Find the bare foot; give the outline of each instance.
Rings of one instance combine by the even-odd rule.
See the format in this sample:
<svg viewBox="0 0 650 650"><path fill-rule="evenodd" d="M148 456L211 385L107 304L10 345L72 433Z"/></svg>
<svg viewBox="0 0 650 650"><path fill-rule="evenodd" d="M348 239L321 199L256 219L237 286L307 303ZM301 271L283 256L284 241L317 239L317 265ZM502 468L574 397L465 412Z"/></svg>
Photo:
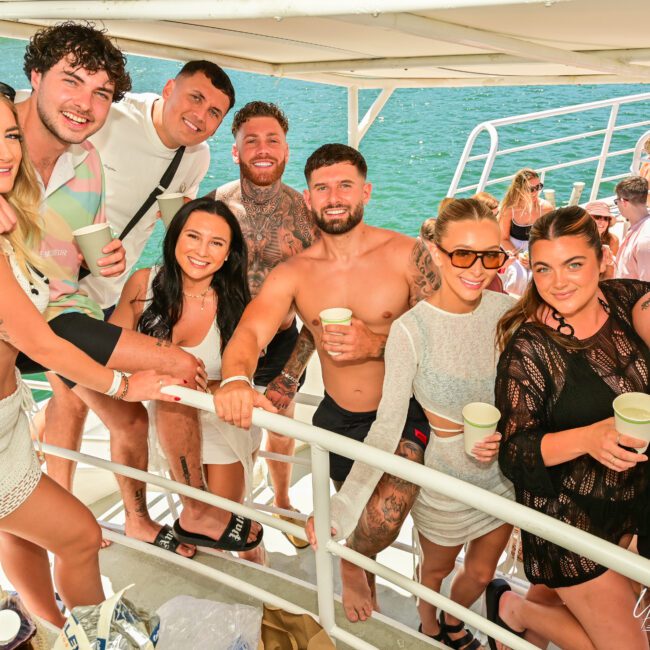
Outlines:
<svg viewBox="0 0 650 650"><path fill-rule="evenodd" d="M179 521L182 528L188 532L204 535L216 540L220 538L229 523L231 516L230 512L210 506L203 506L194 502L188 502L181 513ZM253 521L247 539L248 544L254 542L258 537L263 527L257 522Z"/></svg>
<svg viewBox="0 0 650 650"><path fill-rule="evenodd" d="M108 547L112 545L112 541L103 537L102 538L100 546L100 549L103 549Z"/></svg>
<svg viewBox="0 0 650 650"><path fill-rule="evenodd" d="M252 562L256 563L263 566L268 566L268 556L265 549L263 544L261 544L255 548L249 551L241 552L238 553L239 558Z"/></svg>
<svg viewBox="0 0 650 650"><path fill-rule="evenodd" d="M499 602L499 615L503 622L516 632L521 632L525 631L525 626L519 618L520 605L522 601L521 597L512 591L506 591L501 596Z"/></svg>
<svg viewBox="0 0 650 650"><path fill-rule="evenodd" d="M125 525L125 534L129 537L149 543L153 543L162 527L148 518L140 517L127 517ZM183 557L192 558L196 552L196 547L184 544L179 544L175 552ZM104 540L102 542L102 548L104 548L103 544Z"/></svg>
<svg viewBox="0 0 650 650"><path fill-rule="evenodd" d="M341 559L342 596L344 611L349 621L354 622L367 620L372 615L373 605L373 597L365 572L362 568Z"/></svg>

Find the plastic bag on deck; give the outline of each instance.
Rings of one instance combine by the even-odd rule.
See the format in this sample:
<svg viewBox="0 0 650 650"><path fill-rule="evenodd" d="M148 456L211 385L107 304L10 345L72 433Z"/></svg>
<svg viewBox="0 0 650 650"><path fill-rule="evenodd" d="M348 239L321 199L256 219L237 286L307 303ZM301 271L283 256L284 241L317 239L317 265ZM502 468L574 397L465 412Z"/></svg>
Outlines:
<svg viewBox="0 0 650 650"><path fill-rule="evenodd" d="M74 607L52 650L153 650L157 645L159 625L158 617L136 607L122 595L130 587L126 587L99 605Z"/></svg>
<svg viewBox="0 0 650 650"><path fill-rule="evenodd" d="M257 650L259 642L262 616L262 611L254 607L238 604L228 604L185 596L178 596L163 604L157 611L160 621L159 643L156 650L178 650L182 648L193 648L205 650Z"/></svg>

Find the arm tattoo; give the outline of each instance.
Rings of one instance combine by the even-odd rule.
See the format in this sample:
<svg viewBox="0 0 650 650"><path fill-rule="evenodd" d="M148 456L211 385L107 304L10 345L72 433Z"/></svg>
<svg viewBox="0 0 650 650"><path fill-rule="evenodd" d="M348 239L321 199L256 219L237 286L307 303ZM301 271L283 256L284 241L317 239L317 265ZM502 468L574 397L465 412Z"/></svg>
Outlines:
<svg viewBox="0 0 650 650"><path fill-rule="evenodd" d="M313 337L309 329L303 325L293 350L284 367L284 371L292 376L297 378L301 376L305 369L315 349L315 345Z"/></svg>
<svg viewBox="0 0 650 650"><path fill-rule="evenodd" d="M430 254L424 243L418 239L411 253L411 290L410 303L412 307L419 301L427 298L440 288L440 279Z"/></svg>

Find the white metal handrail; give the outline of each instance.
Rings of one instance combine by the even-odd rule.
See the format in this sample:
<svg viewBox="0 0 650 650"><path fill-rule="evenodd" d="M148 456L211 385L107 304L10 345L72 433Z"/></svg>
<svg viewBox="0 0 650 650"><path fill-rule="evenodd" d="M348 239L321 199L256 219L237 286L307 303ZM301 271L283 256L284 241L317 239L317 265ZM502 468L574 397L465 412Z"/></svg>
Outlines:
<svg viewBox="0 0 650 650"><path fill-rule="evenodd" d="M650 120L644 120L617 124L619 109L622 105L647 102L650 104L650 92L580 104L491 120L480 123L470 133L451 182L447 195L452 197L465 192L481 192L488 186L509 181L514 177L514 173L497 179L489 179L497 158L512 154L597 136L604 136L599 154L546 166L537 170L542 176L547 172L597 162L591 187L589 200L595 200L598 196L601 184L625 176L625 174L604 177L605 163L613 157L631 153L638 157L637 151L633 148L610 152L613 133L649 125ZM499 145L499 128L507 126L599 109L610 108L606 127L530 144L501 149ZM478 182L462 186L460 185L467 163L485 160ZM477 138L483 133L487 133L489 140L488 152L471 155Z"/></svg>
<svg viewBox="0 0 650 650"><path fill-rule="evenodd" d="M368 649L369 645L337 627L334 616L333 583L330 554L341 556L397 584L408 591L461 619L485 633L504 642L514 650L531 650L533 646L448 599L376 562L332 541L329 532L329 451L366 463L423 487L437 491L587 557L643 584L650 584L650 561L569 525L447 475L325 430L255 408L253 415L253 424L308 442L312 447L312 478L316 531L320 546L316 556L319 617L323 626L330 635L358 648ZM302 530L298 526L269 516L252 508L155 475L76 452L44 444L44 451L69 459L81 461L174 491L178 493L259 521L288 533L302 535ZM215 412L211 395L179 387L166 387L164 391L179 396L184 404Z"/></svg>

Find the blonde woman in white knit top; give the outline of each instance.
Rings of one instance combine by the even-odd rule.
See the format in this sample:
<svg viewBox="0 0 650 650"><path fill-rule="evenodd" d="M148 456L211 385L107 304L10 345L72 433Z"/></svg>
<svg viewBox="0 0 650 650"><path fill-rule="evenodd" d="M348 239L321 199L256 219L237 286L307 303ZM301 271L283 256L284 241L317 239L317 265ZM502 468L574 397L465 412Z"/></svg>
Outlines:
<svg viewBox="0 0 650 650"><path fill-rule="evenodd" d="M439 291L407 312L392 324L385 351L386 369L382 397L375 422L364 442L391 452L396 449L411 394L421 403L430 422L432 434L425 452L425 465L509 498L514 498L513 486L501 473L496 461L500 434L489 436L475 446L471 457L464 452L461 412L466 403L478 401L493 403L497 355L495 343L495 326L501 316L515 302L508 296L485 290L507 257L500 247L499 225L489 208L474 199L454 200L444 208L436 221L425 222L421 233L440 272L442 283ZM420 579L423 584L438 592L443 579L454 569L456 558L465 543L469 543L464 565L454 576L450 597L467 608L478 599L493 576L497 562L510 536L511 526L455 500L422 488L413 507L412 513L421 548ZM338 537L348 537L382 473L357 461L339 493L332 498L332 526ZM454 648L475 650L480 646L457 618L441 613L438 622L435 607L421 600L418 606L424 633Z"/></svg>

